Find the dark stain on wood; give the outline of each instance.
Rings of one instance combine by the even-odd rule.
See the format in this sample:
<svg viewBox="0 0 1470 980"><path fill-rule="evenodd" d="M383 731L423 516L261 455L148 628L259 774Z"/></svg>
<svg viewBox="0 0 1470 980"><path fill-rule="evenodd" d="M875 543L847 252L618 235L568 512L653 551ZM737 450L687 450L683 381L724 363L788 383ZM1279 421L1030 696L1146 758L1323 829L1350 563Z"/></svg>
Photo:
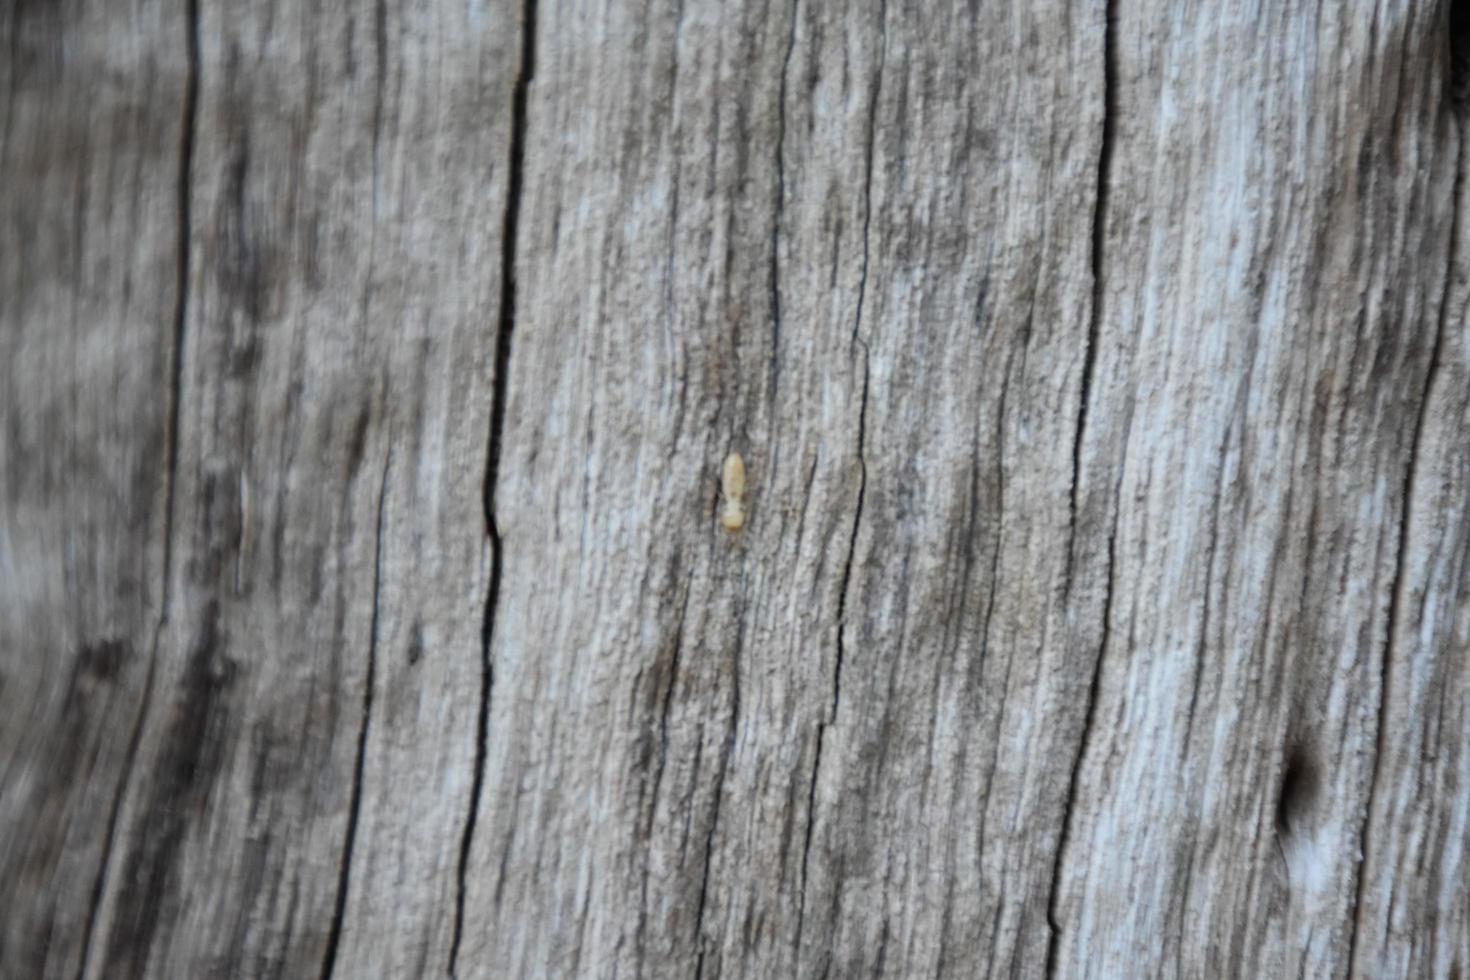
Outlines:
<svg viewBox="0 0 1470 980"><path fill-rule="evenodd" d="M83 645L79 650L74 669L72 688L73 695L83 694L101 685L110 684L116 681L130 655L125 642L119 639L107 639L91 644Z"/></svg>
<svg viewBox="0 0 1470 980"><path fill-rule="evenodd" d="M417 666L424 654L423 624L417 619L412 623L406 656L409 667Z"/></svg>
<svg viewBox="0 0 1470 980"><path fill-rule="evenodd" d="M1306 746L1298 744L1288 750L1285 757L1275 811L1275 824L1278 835L1284 839L1303 833L1321 786L1321 775L1317 764Z"/></svg>

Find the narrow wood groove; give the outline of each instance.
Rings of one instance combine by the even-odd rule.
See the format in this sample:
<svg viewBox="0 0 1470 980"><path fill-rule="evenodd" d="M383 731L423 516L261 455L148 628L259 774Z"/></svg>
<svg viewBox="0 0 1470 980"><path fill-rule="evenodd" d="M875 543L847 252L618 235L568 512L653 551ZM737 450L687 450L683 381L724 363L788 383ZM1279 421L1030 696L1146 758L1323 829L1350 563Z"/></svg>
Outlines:
<svg viewBox="0 0 1470 980"><path fill-rule="evenodd" d="M696 909L694 939L697 949L695 975L696 980L703 978L706 950L703 934L714 846L714 839L718 828L720 811L728 765L733 752L738 720L738 702L732 708L730 721L722 749L715 787L709 827L705 838L700 887Z"/></svg>
<svg viewBox="0 0 1470 980"><path fill-rule="evenodd" d="M803 935L806 907L809 859L815 821L816 794L826 730L830 722L819 722L811 776L808 789L807 806L807 819L800 870L800 892L795 937L795 953L799 963L801 939Z"/></svg>
<svg viewBox="0 0 1470 980"><path fill-rule="evenodd" d="M1349 977L1357 975L1358 936L1362 925L1364 883L1371 847L1370 830L1385 749L1386 721L1395 635L1403 601L1404 575L1413 503L1413 490L1430 398L1441 366L1442 344L1458 258L1457 249L1465 165L1464 131L1458 113L1452 113L1452 123L1457 137L1456 158L1446 271L1441 302L1405 469L1394 574L1390 586L1380 676L1374 756L1359 837L1359 854L1352 906L1349 910L1350 928L1347 959Z"/></svg>
<svg viewBox="0 0 1470 980"><path fill-rule="evenodd" d="M166 621L171 594L172 545L180 435L180 416L189 292L189 275L192 244L192 175L197 127L200 66L200 21L199 0L187 0L187 58L180 154L181 159L177 197L179 211L177 289L168 420L163 556L163 583L161 593L161 620Z"/></svg>
<svg viewBox="0 0 1470 980"><path fill-rule="evenodd" d="M321 980L330 980L334 973L345 915L350 884L351 868L361 808L364 773L376 680L377 652L379 641L380 604L382 573L382 545L385 521L385 505L392 460L391 447L385 459L378 497L374 551L372 606L369 630L369 645L362 703L362 715L358 735L349 813L340 859L338 881L332 919L320 974Z"/></svg>
<svg viewBox="0 0 1470 980"><path fill-rule="evenodd" d="M1061 869L1066 849L1069 842L1081 766L1095 723L1096 706L1108 640L1114 582L1115 546L1117 530L1117 512L1108 543L1106 588L1104 593L1102 615L1102 640L1095 660L1087 698L1084 721L1076 752L1072 763L1067 795L1064 800L1062 826L1055 853L1047 917L1051 932L1048 947L1046 974L1048 978L1055 976L1057 948L1060 936L1060 925L1056 915Z"/></svg>
<svg viewBox="0 0 1470 980"><path fill-rule="evenodd" d="M1195 660L1183 739L1180 743L1180 760L1186 759L1192 735L1206 655L1210 622L1210 607L1214 582L1214 568L1219 536L1220 504L1223 493L1224 465L1231 432L1228 425L1217 454L1222 470L1215 482L1215 489L1211 504L1210 532L1203 558L1205 573L1199 638L1195 651Z"/></svg>
<svg viewBox="0 0 1470 980"><path fill-rule="evenodd" d="M877 116L882 93L883 74L885 69L887 44L886 25L887 0L879 0L879 55L872 100L869 109L865 152L863 252L852 340L855 344L859 339L869 269L872 207L872 183L873 179Z"/></svg>
<svg viewBox="0 0 1470 980"><path fill-rule="evenodd" d="M872 205L872 183L876 137L876 124L887 52L886 18L887 2L882 0L879 15L879 57L868 121L864 195L863 251L851 345L861 348L863 357L863 378L860 396L856 445L859 479L853 520L837 596L836 635L830 717L819 722L808 796L807 826L805 830L800 872L801 881L796 935L796 954L799 962L806 910L810 852L815 824L816 794L827 733L836 720L841 698L841 681L845 650L843 634L846 620L847 594L850 586L865 498L867 479L866 454L866 420L870 381L870 348L860 335L869 272Z"/></svg>
<svg viewBox="0 0 1470 980"><path fill-rule="evenodd" d="M1102 90L1103 115L1091 236L1090 264L1092 280L1092 302L1081 382L1077 425L1075 431L1072 458L1072 482L1069 499L1071 528L1067 560L1066 589L1071 592L1075 549L1078 494L1083 440L1088 418L1088 409L1096 366L1104 296L1103 271L1108 195L1108 181L1116 135L1117 102L1114 0L1106 0L1104 11L1103 62L1104 74Z"/></svg>
<svg viewBox="0 0 1470 980"><path fill-rule="evenodd" d="M100 912L112 855L115 848L117 827L135 763L151 702L158 652L164 625L161 621L157 626L144 682L142 699L130 735L121 777L110 808L101 860L90 895L89 910L84 929L81 945L81 956L76 976L77 980L82 980L86 976L92 948L92 940Z"/></svg>
<svg viewBox="0 0 1470 980"><path fill-rule="evenodd" d="M841 679L845 650L843 635L845 623L846 603L863 509L867 476L864 453L866 412L870 379L867 344L859 339L864 355L864 375L860 401L857 447L860 478L853 522L838 595L837 622L831 705L829 717L819 722L808 796L807 826L805 830L800 874L801 888L796 932L798 957L806 910L809 860L815 822L816 795L826 736L836 720L841 698Z"/></svg>
<svg viewBox="0 0 1470 980"><path fill-rule="evenodd" d="M200 66L199 0L186 0L185 49L185 70L176 201L178 207L176 289L167 414L167 434L159 612L154 628L140 704L131 730L121 773L108 815L102 853L89 898L88 912L83 930L77 980L86 977L96 926L106 889L121 813L131 780L151 704L157 661L169 615L172 591L173 535L180 434L180 412L184 367L184 347L189 306L189 277L192 242L192 176L197 125Z"/></svg>
<svg viewBox="0 0 1470 980"><path fill-rule="evenodd" d="M349 895L351 868L361 807L362 787L376 677L377 651L379 631L382 542L388 481L392 458L392 439L390 435L379 491L374 549L374 564L368 658L347 825L339 862L338 879L327 943L319 976L323 980L329 980L334 974ZM372 200L371 204L372 234L368 250L369 280L375 264L377 231L379 224L378 204L380 175L380 151L387 67L386 0L377 0L374 10L374 53L376 65L374 98L371 131ZM365 290L362 297L362 317L366 323L372 290Z"/></svg>
<svg viewBox="0 0 1470 980"><path fill-rule="evenodd" d="M501 297L495 349L495 373L483 499L486 534L491 547L490 579L481 633L481 689L477 721L475 758L469 804L457 868L454 918L447 973L456 978L458 957L463 937L468 872L487 760L489 715L494 683L492 652L496 611L501 589L503 566L503 548L493 502L499 469L508 396L510 355L517 311L515 266L517 241L523 186L528 120L528 91L534 72L537 0L526 0L522 9L520 64L512 95L512 120L507 197L501 245Z"/></svg>
<svg viewBox="0 0 1470 980"><path fill-rule="evenodd" d="M829 723L835 723L840 700L842 666L845 652L843 630L845 623L847 594L851 580L859 530L862 519L867 479L866 445L866 420L870 380L870 352L868 344L860 335L869 271L871 215L871 192L877 109L882 89L882 78L886 56L886 1L880 5L880 51L876 83L869 119L867 149L867 167L864 196L865 208L863 236L863 254L852 340L853 345L861 348L863 355L863 380L859 403L856 451L859 473L859 482L852 527L838 595L836 650L834 669L832 708Z"/></svg>
<svg viewBox="0 0 1470 980"><path fill-rule="evenodd" d="M374 105L371 126L371 151L373 183L372 215L374 228L378 223L378 206L380 163L379 158L382 130L385 86L387 71L387 21L386 0L377 0L374 11L374 41L376 68Z"/></svg>
<svg viewBox="0 0 1470 980"><path fill-rule="evenodd" d="M785 185L784 154L786 127L786 112L785 107L788 89L789 68L795 47L799 0L794 0L787 45L782 67L777 106L777 134L775 152L776 189L772 227L770 265L772 328L771 399L775 400L779 380L781 324L779 245L784 209Z"/></svg>
<svg viewBox="0 0 1470 980"><path fill-rule="evenodd" d="M1087 421L1087 411L1096 365L1104 298L1103 277L1109 178L1116 135L1117 98L1114 0L1106 0L1104 7L1102 121L1091 243L1092 303L1073 451L1073 474L1070 502L1071 524L1065 587L1070 595L1075 569L1077 500L1083 439ZM1072 763L1053 863L1047 907L1047 921L1050 931L1044 973L1050 979L1057 969L1061 927L1057 916L1063 860L1069 842L1081 766L1095 722L1096 704L1108 638L1112 603L1116 536L1121 505L1116 492L1114 518L1107 546L1106 582L1101 613L1101 640L1093 666L1081 733Z"/></svg>
<svg viewBox="0 0 1470 980"><path fill-rule="evenodd" d="M708 830L705 838L700 887L696 910L694 937L697 948L695 976L697 980L703 976L706 949L703 939L704 916L706 911L715 837L718 828L726 778L738 731L741 697L739 667L739 656L744 647L745 609L741 608L735 618L740 624L732 649L730 669L733 687L729 719L723 741L715 783Z"/></svg>
<svg viewBox="0 0 1470 980"><path fill-rule="evenodd" d="M658 763L651 788L645 837L649 855L644 867L641 885L636 945L640 963L643 959L647 926L647 901L653 845L653 826L667 764L669 740L668 725L672 707L674 691L678 681L684 645L684 632L691 590L687 581L684 588L684 597L675 626L669 670L669 677L661 698L659 729L660 742Z"/></svg>

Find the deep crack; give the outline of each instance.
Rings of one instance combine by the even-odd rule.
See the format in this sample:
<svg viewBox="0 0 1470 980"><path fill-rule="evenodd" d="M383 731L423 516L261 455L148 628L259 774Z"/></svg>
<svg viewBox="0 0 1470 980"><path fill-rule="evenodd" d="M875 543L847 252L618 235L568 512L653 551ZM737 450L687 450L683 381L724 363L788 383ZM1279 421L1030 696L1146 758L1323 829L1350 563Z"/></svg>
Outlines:
<svg viewBox="0 0 1470 980"><path fill-rule="evenodd" d="M1096 366L1105 294L1103 278L1109 179L1116 134L1117 99L1114 0L1107 0L1104 12L1103 49L1103 116L1098 162L1090 258L1093 291L1087 345L1082 374L1078 420L1073 449L1070 512L1071 527L1065 581L1066 593L1070 598L1075 571L1073 565L1076 548L1077 503L1083 438L1087 423L1087 412ZM1057 909L1063 859L1069 841L1081 765L1093 727L1111 614L1116 537L1121 503L1115 491L1115 513L1107 547L1106 581L1101 614L1101 639L1093 667L1081 731L1063 804L1061 826L1055 852L1047 908L1047 919L1050 930L1044 975L1052 977L1057 966L1061 930ZM1120 462L1118 485L1121 490L1122 466Z"/></svg>
<svg viewBox="0 0 1470 980"><path fill-rule="evenodd" d="M1067 561L1066 586L1069 595L1073 578L1078 498L1083 440L1088 418L1088 408L1095 375L1104 297L1103 269L1108 201L1108 181L1116 135L1116 65L1114 11L1113 0L1108 0L1104 13L1103 60L1104 64L1102 133L1098 161L1094 208L1091 229L1090 267L1092 279L1092 300L1081 382L1078 416L1072 455L1072 481L1069 498L1070 530Z"/></svg>
<svg viewBox="0 0 1470 980"><path fill-rule="evenodd" d="M483 500L486 535L491 547L490 579L481 633L481 687L476 732L476 750L469 805L458 861L454 919L447 975L455 977L463 935L468 872L484 780L488 743L489 715L494 683L492 644L503 571L503 546L494 506L494 496L499 473L508 394L510 357L517 310L516 254L525 165L529 86L533 77L538 0L525 0L522 24L520 64L512 96L512 123L507 198L502 237L501 292L495 352L495 373Z"/></svg>

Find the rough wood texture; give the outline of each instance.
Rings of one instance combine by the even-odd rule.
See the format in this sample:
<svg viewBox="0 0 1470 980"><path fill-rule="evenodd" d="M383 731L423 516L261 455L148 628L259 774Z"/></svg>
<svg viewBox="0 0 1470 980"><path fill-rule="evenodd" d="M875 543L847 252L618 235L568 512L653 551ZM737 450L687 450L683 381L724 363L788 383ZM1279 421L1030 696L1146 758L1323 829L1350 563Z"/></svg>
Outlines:
<svg viewBox="0 0 1470 980"><path fill-rule="evenodd" d="M3 847L6 904L3 970L12 976L413 975L446 970L460 890L458 869L472 793L481 692L480 633L488 584L482 493L489 423L510 139L517 11L493 8L202 4L11 6L7 38L13 51L5 145L7 379Z"/></svg>
<svg viewBox="0 0 1470 980"><path fill-rule="evenodd" d="M164 574L169 558L170 388L180 275L178 166L188 65L179 11L116 5L11 3L0 10L0 248L0 546L0 895L0 972L13 977L74 976L91 935L121 796L137 760L134 745L157 661Z"/></svg>
<svg viewBox="0 0 1470 980"><path fill-rule="evenodd" d="M631 4L72 0L0 10L0 371L0 895L0 976L252 976L1461 976L1470 970L1470 442L1470 230L1462 154L1463 26L1449 3L1186 5L1160 0L946 3L663 0ZM746 464L743 526L723 527L722 463L734 451Z"/></svg>

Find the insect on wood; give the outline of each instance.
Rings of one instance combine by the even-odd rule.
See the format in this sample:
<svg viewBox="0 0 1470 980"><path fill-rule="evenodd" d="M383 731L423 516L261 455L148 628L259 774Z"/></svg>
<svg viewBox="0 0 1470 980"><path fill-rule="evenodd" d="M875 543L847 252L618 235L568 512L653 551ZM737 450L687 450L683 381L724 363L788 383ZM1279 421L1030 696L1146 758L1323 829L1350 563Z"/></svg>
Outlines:
<svg viewBox="0 0 1470 980"><path fill-rule="evenodd" d="M738 452L731 452L724 461L722 473L723 508L721 514L721 523L726 531L733 534L742 530L745 522L745 508L744 499L746 484L746 475L743 459Z"/></svg>

